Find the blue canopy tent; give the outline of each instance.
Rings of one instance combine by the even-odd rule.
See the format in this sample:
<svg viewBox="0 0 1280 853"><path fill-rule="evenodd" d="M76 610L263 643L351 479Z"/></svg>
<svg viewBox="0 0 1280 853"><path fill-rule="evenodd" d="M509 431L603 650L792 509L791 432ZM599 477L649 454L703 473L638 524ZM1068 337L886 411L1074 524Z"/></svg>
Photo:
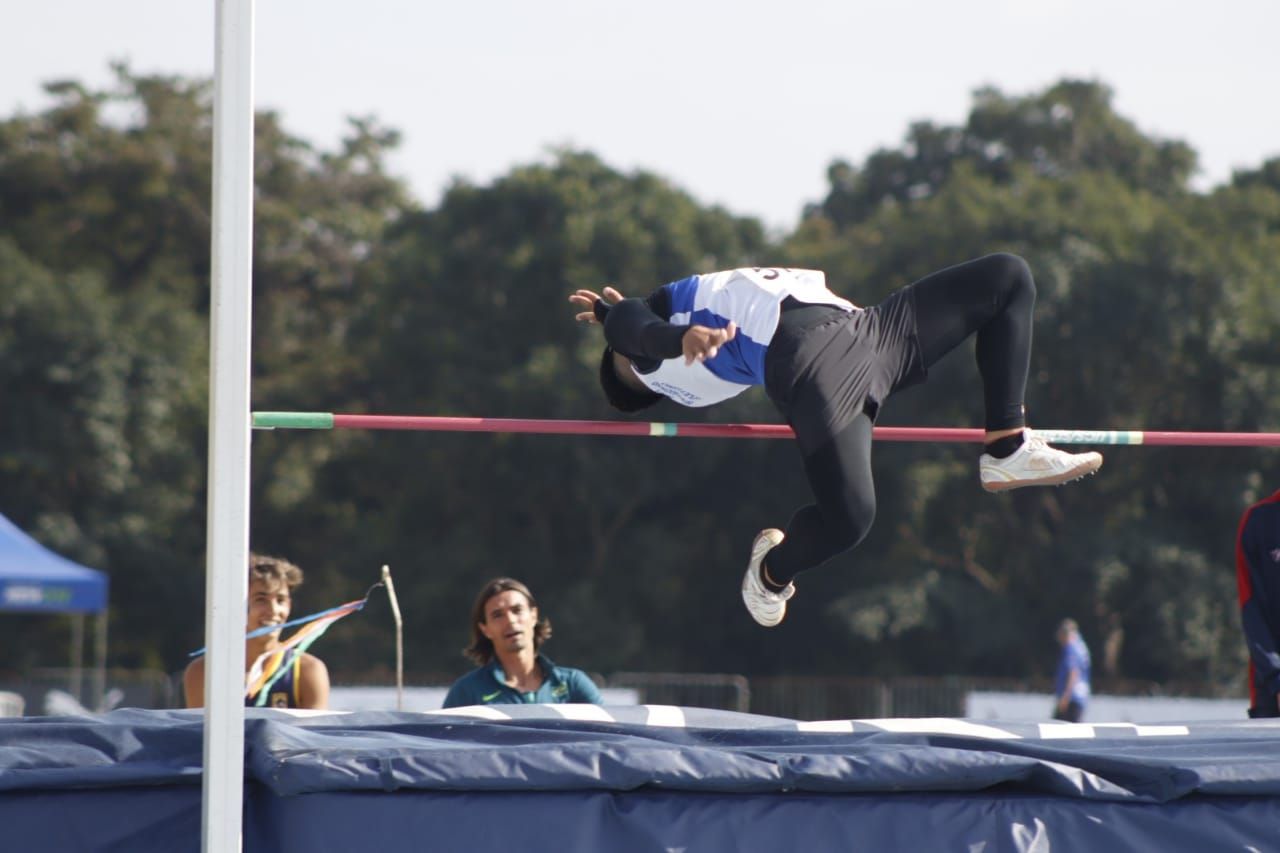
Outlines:
<svg viewBox="0 0 1280 853"><path fill-rule="evenodd" d="M60 556L46 548L0 514L0 611L21 612L66 613L72 616L71 667L71 693L79 700L81 696L85 614L96 614L96 662L93 695L100 698L105 690L106 632L108 579L103 572L87 568Z"/></svg>

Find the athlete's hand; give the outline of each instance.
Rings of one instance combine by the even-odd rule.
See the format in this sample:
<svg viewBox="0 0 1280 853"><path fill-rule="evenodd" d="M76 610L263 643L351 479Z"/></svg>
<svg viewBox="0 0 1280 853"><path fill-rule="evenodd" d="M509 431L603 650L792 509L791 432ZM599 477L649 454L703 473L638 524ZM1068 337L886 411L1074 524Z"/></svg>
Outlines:
<svg viewBox="0 0 1280 853"><path fill-rule="evenodd" d="M682 348L686 365L704 361L714 358L723 344L733 339L736 335L737 327L732 321L725 328L713 328L692 324L682 337Z"/></svg>
<svg viewBox="0 0 1280 853"><path fill-rule="evenodd" d="M569 301L579 308L583 310L575 315L575 321L595 324L599 323L594 311L594 304L602 297L593 291L585 289L579 289L568 297ZM624 298L620 292L611 286L604 286L603 291L603 298L608 305L616 304Z"/></svg>

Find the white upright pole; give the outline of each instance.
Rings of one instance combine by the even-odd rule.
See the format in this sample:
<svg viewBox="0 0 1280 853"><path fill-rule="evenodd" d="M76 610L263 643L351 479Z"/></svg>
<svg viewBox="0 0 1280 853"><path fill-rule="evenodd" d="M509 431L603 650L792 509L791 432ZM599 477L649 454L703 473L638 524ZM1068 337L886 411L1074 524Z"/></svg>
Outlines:
<svg viewBox="0 0 1280 853"><path fill-rule="evenodd" d="M106 707L106 667L108 624L108 611L105 606L103 610L98 613L95 618L95 660L94 677L92 683L91 694L94 704L90 706L93 710L104 712L112 709Z"/></svg>
<svg viewBox="0 0 1280 853"><path fill-rule="evenodd" d="M76 612L71 615L71 664L68 691L77 703L84 704L83 687L84 617L84 613Z"/></svg>
<svg viewBox="0 0 1280 853"><path fill-rule="evenodd" d="M395 629L396 665L396 711L403 711L403 640L402 619L392 577L388 565L382 565L382 580L386 587L393 614Z"/></svg>
<svg viewBox="0 0 1280 853"><path fill-rule="evenodd" d="M206 568L206 635L204 769L202 809L203 849L206 853L234 853L241 850L244 771L244 637L246 630L249 517L250 368L254 100L253 95L254 0L217 0L213 121L212 261L210 432Z"/></svg>

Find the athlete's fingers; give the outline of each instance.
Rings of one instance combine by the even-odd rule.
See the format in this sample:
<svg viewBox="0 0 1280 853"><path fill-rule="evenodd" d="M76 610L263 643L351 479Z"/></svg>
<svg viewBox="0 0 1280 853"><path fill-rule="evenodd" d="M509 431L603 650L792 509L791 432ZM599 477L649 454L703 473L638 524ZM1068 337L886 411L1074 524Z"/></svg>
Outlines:
<svg viewBox="0 0 1280 853"><path fill-rule="evenodd" d="M603 289L603 293L606 298L611 300L614 302L619 302L624 299L623 295L614 287L606 285Z"/></svg>
<svg viewBox="0 0 1280 853"><path fill-rule="evenodd" d="M683 354L687 365L696 361L700 362L715 358L721 345L733 337L733 331L725 328L714 328L698 325L692 325L682 339Z"/></svg>
<svg viewBox="0 0 1280 853"><path fill-rule="evenodd" d="M706 338L705 343L707 358L714 358L720 346L732 339L735 335L735 330L732 328L720 328L710 330Z"/></svg>
<svg viewBox="0 0 1280 853"><path fill-rule="evenodd" d="M708 329L706 336L706 343L711 346L718 346L732 339L735 335L735 328L714 328Z"/></svg>
<svg viewBox="0 0 1280 853"><path fill-rule="evenodd" d="M569 296L569 300L575 302L580 302L585 304L592 305L600 297L593 291L585 289L579 289Z"/></svg>

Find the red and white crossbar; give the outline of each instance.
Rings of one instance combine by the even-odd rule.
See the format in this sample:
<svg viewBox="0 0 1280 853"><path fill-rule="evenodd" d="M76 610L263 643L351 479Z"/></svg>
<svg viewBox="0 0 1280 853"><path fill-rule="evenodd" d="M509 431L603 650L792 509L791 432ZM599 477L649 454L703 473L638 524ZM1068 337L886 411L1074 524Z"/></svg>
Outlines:
<svg viewBox="0 0 1280 853"><path fill-rule="evenodd" d="M302 429L319 430L346 429L582 435L725 438L792 438L792 430L785 424L672 423L656 422L349 414L315 412L253 412L252 427L259 429ZM1232 447L1280 447L1280 432L1205 432L1133 430L1084 430L1036 429L1036 433L1052 443L1063 444ZM985 433L979 428L875 427L874 438L884 441L958 443L980 443Z"/></svg>

